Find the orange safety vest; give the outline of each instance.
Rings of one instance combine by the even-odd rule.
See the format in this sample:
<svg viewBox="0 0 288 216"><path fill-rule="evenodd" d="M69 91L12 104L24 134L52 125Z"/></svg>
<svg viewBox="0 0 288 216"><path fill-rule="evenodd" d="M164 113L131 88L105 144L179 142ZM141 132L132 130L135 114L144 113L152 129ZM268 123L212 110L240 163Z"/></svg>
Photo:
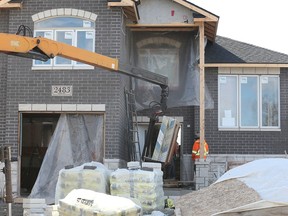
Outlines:
<svg viewBox="0 0 288 216"><path fill-rule="evenodd" d="M195 161L196 159L200 159L200 139L197 139L194 143L192 150L192 160ZM208 142L204 141L204 159L206 159L209 152L209 148L207 143Z"/></svg>

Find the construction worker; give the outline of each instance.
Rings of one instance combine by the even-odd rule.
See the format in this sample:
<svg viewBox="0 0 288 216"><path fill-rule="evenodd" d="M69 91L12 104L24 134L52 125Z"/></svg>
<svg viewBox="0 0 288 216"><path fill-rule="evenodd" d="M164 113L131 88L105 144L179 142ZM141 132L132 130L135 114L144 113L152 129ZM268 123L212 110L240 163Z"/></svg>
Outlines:
<svg viewBox="0 0 288 216"><path fill-rule="evenodd" d="M195 141L193 145L192 152L192 159L194 163L196 161L194 160L200 159L200 135L201 134L197 133L195 135ZM209 152L209 147L206 141L204 139L204 157L205 161Z"/></svg>

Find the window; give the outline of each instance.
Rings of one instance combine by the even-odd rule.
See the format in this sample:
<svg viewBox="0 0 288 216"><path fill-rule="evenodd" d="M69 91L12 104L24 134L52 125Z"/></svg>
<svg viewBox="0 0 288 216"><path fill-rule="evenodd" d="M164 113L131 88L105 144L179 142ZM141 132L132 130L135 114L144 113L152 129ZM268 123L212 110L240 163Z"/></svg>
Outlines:
<svg viewBox="0 0 288 216"><path fill-rule="evenodd" d="M179 85L179 49L177 48L142 48L138 50L139 60L139 67L143 68L147 68L152 71L158 74L160 74L164 76L167 76L169 80L169 88L177 88Z"/></svg>
<svg viewBox="0 0 288 216"><path fill-rule="evenodd" d="M95 22L87 20L81 18L69 17L55 17L35 22L34 29L34 35L44 37L71 45L94 52L95 48ZM85 64L68 59L57 56L53 59L44 62L37 60L33 60L33 67L38 69L43 68L45 69L50 68L60 69L85 68L89 69L94 67Z"/></svg>
<svg viewBox="0 0 288 216"><path fill-rule="evenodd" d="M219 128L239 129L267 129L280 128L280 111L279 76L277 75L219 75L218 80L219 103L218 108L219 124Z"/></svg>

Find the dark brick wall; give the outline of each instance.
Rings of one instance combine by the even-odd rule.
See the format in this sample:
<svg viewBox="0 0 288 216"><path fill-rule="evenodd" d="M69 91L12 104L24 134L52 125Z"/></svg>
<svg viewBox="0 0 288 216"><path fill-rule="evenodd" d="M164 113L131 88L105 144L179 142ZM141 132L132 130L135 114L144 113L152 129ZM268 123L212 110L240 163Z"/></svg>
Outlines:
<svg viewBox="0 0 288 216"><path fill-rule="evenodd" d="M125 124L122 120L125 114L123 106L124 94L124 87L126 84L126 79L120 80L122 75L110 72L97 68L93 70L53 70L41 71L31 70L32 60L10 56L8 58L6 117L6 144L13 146L12 151L13 155L17 156L18 120L18 104L33 103L57 103L72 104L76 103L81 104L106 104L106 115L105 142L106 158L123 158L123 152L119 153L122 148L118 145L124 144L123 140L123 135L120 135ZM24 2L22 10L11 10L9 18L9 33L15 33L19 25L23 24L33 28L33 22L31 16L35 14L49 9L66 8L74 8L92 12L98 15L96 22L96 45L95 52L112 57L119 58L120 54L121 34L121 27L120 25L122 17L121 10L118 8L108 9L106 0L85 0L81 1L75 0L64 0L60 1L56 0L48 1L40 0L38 1L28 0ZM73 85L73 97L51 97L51 85L58 85Z"/></svg>
<svg viewBox="0 0 288 216"><path fill-rule="evenodd" d="M288 105L288 92L286 84L288 81L288 69L281 69L280 80L280 99L281 107L280 105L281 113L281 131L218 131L218 105L217 101L218 95L218 78L217 69L210 68L205 71L205 78L206 82L209 87L209 90L214 100L214 109L208 110L205 111L205 126L206 130L205 135L210 148L210 153L215 154L284 154L284 151L288 149L287 137L288 131L287 117ZM195 109L195 119L199 119L199 109ZM199 121L195 123L199 125Z"/></svg>
<svg viewBox="0 0 288 216"><path fill-rule="evenodd" d="M6 88L7 68L7 56L3 54L0 54L0 144L1 146L5 144L5 118L6 120L5 113L6 109L5 108L6 102L5 104L6 98ZM4 10L0 12L0 32L3 33L7 33L8 31L8 24L9 12L8 10Z"/></svg>

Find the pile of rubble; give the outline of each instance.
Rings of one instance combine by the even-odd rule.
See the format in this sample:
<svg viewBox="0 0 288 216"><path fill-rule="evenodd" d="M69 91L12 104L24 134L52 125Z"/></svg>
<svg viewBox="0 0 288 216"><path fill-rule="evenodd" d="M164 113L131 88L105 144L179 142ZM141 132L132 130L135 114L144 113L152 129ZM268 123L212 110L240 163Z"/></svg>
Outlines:
<svg viewBox="0 0 288 216"><path fill-rule="evenodd" d="M257 192L249 187L245 184L238 180L234 179L230 179L225 181L210 185L209 187L201 189L202 190L192 192L182 196L175 200L175 207L180 208L181 212L181 216L189 216L193 215L202 216L209 216L219 212L242 206L251 203L261 200L261 199Z"/></svg>

